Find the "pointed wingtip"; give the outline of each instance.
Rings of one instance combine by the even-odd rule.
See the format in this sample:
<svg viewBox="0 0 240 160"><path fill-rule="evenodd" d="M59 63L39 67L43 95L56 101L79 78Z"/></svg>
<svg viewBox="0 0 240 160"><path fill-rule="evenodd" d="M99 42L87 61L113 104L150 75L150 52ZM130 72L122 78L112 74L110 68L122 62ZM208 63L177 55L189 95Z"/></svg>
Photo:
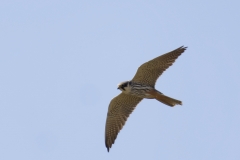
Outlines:
<svg viewBox="0 0 240 160"><path fill-rule="evenodd" d="M184 46L179 47L185 50L189 47L182 45Z"/></svg>
<svg viewBox="0 0 240 160"><path fill-rule="evenodd" d="M185 49L189 47L183 45L178 48L184 48Z"/></svg>

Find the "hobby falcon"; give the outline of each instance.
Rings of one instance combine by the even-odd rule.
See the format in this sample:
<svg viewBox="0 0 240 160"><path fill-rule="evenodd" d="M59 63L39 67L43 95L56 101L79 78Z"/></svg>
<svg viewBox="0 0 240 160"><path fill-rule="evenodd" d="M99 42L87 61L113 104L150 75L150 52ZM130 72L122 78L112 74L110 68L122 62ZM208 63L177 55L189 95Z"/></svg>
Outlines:
<svg viewBox="0 0 240 160"><path fill-rule="evenodd" d="M144 98L151 99L155 99L167 105L172 107L176 105L182 105L181 101L167 96L155 89L155 84L158 78L168 67L172 65L179 56L185 51L187 47L182 46L172 51L157 57L141 65L138 69L135 75L132 80L123 82L118 85L118 89L122 91L119 95L112 99L109 105L106 122L105 131L105 144L108 152L117 137L117 135L124 125L127 119L132 112L140 101Z"/></svg>

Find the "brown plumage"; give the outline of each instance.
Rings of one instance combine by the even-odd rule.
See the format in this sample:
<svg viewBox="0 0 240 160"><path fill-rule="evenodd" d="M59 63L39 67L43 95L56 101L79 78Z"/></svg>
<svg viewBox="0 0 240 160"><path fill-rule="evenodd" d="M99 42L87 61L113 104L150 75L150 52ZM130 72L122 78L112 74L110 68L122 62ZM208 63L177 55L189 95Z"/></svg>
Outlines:
<svg viewBox="0 0 240 160"><path fill-rule="evenodd" d="M175 62L176 59L185 51L187 47L183 47L183 46L172 51L157 57L143 64L138 68L137 72L133 78L132 81L142 83L146 85L150 85L150 86L154 87L157 80L160 75Z"/></svg>
<svg viewBox="0 0 240 160"><path fill-rule="evenodd" d="M132 112L140 101L144 98L155 99L167 105L172 107L176 105L182 105L181 101L174 99L163 94L155 89L155 84L158 78L168 67L172 65L175 61L187 48L182 46L177 49L155 58L143 64L138 68L137 72L131 81L127 81L119 84L118 88L122 91L119 95L112 99L109 105L106 123L105 134L105 144L108 151L114 143L117 136L120 131L124 125L127 119Z"/></svg>
<svg viewBox="0 0 240 160"><path fill-rule="evenodd" d="M105 132L105 143L108 150L109 151L116 138L119 131L121 130L125 123L127 119L137 105L143 98L141 98L134 96L121 93L121 94L112 99L112 100L109 106L107 117Z"/></svg>
<svg viewBox="0 0 240 160"><path fill-rule="evenodd" d="M182 105L182 102L180 101L167 96L166 96L158 91L154 89L149 92L148 93L152 95L155 99L167 105L172 107L178 104L178 105Z"/></svg>

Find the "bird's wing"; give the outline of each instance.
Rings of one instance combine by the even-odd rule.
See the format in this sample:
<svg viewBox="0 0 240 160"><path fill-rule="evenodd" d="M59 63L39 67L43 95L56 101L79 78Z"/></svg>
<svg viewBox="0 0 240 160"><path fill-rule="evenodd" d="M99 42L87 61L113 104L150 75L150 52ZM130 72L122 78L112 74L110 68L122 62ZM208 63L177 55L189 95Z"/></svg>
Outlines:
<svg viewBox="0 0 240 160"><path fill-rule="evenodd" d="M140 101L143 99L141 98L130 95L128 95L126 94L122 93L112 99L109 105L106 123L105 132L105 144L108 150L109 151L117 136L117 135L124 125L127 119L132 112Z"/></svg>
<svg viewBox="0 0 240 160"><path fill-rule="evenodd" d="M132 81L141 83L152 86L153 88L155 85L156 81L161 74L170 66L174 63L177 58L185 51L187 47L182 46L172 51L160 56L153 59L143 64L138 68L137 72L132 80Z"/></svg>

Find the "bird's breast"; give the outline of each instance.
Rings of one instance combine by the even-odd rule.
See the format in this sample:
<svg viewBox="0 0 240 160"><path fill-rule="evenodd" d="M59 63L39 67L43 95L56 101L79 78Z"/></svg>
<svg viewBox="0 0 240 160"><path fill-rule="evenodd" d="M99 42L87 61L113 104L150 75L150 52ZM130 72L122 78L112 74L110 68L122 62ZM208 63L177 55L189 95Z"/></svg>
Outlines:
<svg viewBox="0 0 240 160"><path fill-rule="evenodd" d="M122 91L126 94L128 94L142 98L146 98L150 99L154 98L153 95L149 94L150 91L154 89L153 87L152 89L152 87L140 84L134 84L125 88L125 91Z"/></svg>

